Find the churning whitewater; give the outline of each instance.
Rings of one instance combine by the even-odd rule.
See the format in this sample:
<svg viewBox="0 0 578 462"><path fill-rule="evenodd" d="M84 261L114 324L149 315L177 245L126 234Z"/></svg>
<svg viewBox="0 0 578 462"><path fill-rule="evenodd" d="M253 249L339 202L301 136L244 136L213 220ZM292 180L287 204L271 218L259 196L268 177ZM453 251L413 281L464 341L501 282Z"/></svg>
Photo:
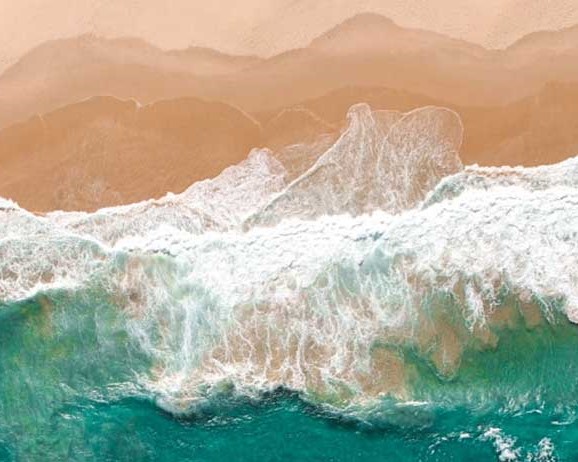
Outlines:
<svg viewBox="0 0 578 462"><path fill-rule="evenodd" d="M62 212L35 215L4 199L0 204L0 303L12 311L35 299L49 319L36 335L68 332L76 321L90 314L104 368L112 379L98 388L84 383L90 393L123 395L144 394L168 411L185 416L219 392L252 396L281 387L298 392L304 399L361 415L385 399L409 403L428 402L465 369L465 359L489 351L499 351L504 340L521 325L525 331L567 320L578 323L578 159L536 168L501 168L463 167L459 157L463 129L459 117L448 109L428 107L409 112L373 111L365 103L350 108L347 124L338 140L325 150L323 137L311 145L294 145L277 152L256 148L243 163L229 168L214 179L196 183L183 193L132 205L103 209L94 213ZM456 392L455 400L484 402L494 391L481 385L479 394ZM505 442L496 429L482 432L497 445ZM124 350L122 364L107 360L113 349ZM431 376L441 380L440 388L433 387ZM521 392L520 403L529 398Z"/></svg>

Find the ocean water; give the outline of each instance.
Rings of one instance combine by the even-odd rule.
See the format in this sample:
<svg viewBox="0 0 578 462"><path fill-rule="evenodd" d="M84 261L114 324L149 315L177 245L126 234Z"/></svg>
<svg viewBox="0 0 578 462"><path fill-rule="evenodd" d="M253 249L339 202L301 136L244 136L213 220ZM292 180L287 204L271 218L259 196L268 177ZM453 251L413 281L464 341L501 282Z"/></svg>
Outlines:
<svg viewBox="0 0 578 462"><path fill-rule="evenodd" d="M57 297L51 316L60 317L57 336L48 330L56 328L40 303L30 302L4 309L0 339L2 350L1 402L2 419L0 447L0 460L258 460L273 461L296 460L534 460L538 461L573 460L578 448L576 413L578 406L577 356L578 338L575 328L562 318L532 330L521 324L507 328L499 349L466 354L458 377L442 380L428 364L420 364L420 384L415 391L416 398L423 401L403 402L385 398L363 409L336 409L321 402L305 400L297 393L280 387L252 397L236 395L233 389L221 390L188 414L176 416L161 409L144 390L126 388L138 369L126 371L127 363L147 368L147 360L132 349L126 337L115 330L116 322L109 318L109 328L99 332L95 324L104 322L88 310L104 306L86 306L65 295ZM106 335L107 345L98 337Z"/></svg>
<svg viewBox="0 0 578 462"><path fill-rule="evenodd" d="M339 140L326 147L327 138L275 152L256 148L243 163L225 170L219 177L195 184L181 194L91 213L59 212L37 216L9 201L0 199L0 461L120 460L361 461L564 461L578 458L578 239L578 159L530 169L463 166L459 157L462 129L458 115L446 109L429 107L403 114L354 105Z"/></svg>

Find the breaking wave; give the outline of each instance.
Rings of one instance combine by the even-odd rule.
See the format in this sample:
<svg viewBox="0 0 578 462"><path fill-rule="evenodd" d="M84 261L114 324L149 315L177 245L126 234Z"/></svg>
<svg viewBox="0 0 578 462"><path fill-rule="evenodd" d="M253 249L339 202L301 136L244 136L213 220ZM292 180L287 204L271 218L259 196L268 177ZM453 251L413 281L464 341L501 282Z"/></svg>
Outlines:
<svg viewBox="0 0 578 462"><path fill-rule="evenodd" d="M463 167L458 156L463 132L459 117L448 109L429 107L403 114L392 111L373 111L364 104L350 108L347 126L335 144L322 150L323 143L291 146L279 152L256 148L243 163L229 168L214 179L196 183L183 193L127 206L103 209L94 213L60 212L37 216L4 199L0 204L0 299L4 312L24 316L33 300L40 312L33 336L44 338L55 352L70 333L93 340L97 353L82 359L100 374L100 388L126 395L142 392L173 413L191 413L213 395L232 391L247 397L280 387L297 391L306 399L363 414L385 399L425 403L444 395L446 389L466 400L488 401L501 381L472 388L475 379L460 388L458 377L473 377L471 367L491 368L487 351L497 354L513 342L548 336L553 325L570 337L578 317L578 159L536 168L501 168ZM505 439L490 429L486 437L503 446ZM49 384L51 379L40 364L36 372ZM527 403L527 389L516 397Z"/></svg>

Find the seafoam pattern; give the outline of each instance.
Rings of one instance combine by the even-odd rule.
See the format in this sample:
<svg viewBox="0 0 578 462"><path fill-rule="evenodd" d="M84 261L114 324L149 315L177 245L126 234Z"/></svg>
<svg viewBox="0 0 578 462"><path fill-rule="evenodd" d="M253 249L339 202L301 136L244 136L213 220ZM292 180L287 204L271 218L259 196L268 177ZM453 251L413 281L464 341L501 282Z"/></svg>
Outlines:
<svg viewBox="0 0 578 462"><path fill-rule="evenodd" d="M350 113L350 124L337 142L297 179L288 182L284 166L267 150L254 150L244 163L227 169L218 178L195 184L184 193L133 205L106 209L91 214L56 212L36 217L8 200L0 202L0 299L5 302L25 299L52 289L101 287L130 315L127 328L154 360L157 368L144 382L171 407L186 407L205 385L231 378L242 387L273 387L280 384L299 390L332 391L344 383L360 397L370 393L366 378L373 373L372 345L381 338L412 335L424 300L433 290L454 293L463 287L464 317L470 329L483 324L494 307L498 289L505 286L522 300L542 299L545 317L558 306L572 322L578 322L578 222L577 159L534 169L461 167L457 153L461 139L461 124L455 114L445 109L425 108L406 115L371 110L366 106L355 106ZM405 391L392 374L389 386L402 397ZM396 358L385 358L394 366Z"/></svg>

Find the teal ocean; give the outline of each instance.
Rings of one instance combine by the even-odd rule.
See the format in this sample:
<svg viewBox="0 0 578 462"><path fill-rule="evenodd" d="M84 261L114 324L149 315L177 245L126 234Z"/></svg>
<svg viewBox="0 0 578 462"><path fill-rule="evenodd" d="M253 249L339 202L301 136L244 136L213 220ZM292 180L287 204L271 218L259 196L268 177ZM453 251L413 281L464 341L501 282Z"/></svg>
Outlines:
<svg viewBox="0 0 578 462"><path fill-rule="evenodd" d="M349 111L349 124L334 145L296 145L277 153L255 149L245 161L175 196L91 212L30 213L11 201L0 199L0 461L521 461L578 461L578 158L532 169L462 166L458 153L462 135L460 118L450 110L430 107L403 114L356 105Z"/></svg>
<svg viewBox="0 0 578 462"><path fill-rule="evenodd" d="M253 397L236 396L233 389L221 391L188 415L176 416L160 409L142 390L133 389L131 397L119 392L139 367L146 367L146 359L139 356L104 306L84 306L65 295L60 295L47 313L47 300L4 307L0 321L1 370L0 383L0 460L126 460L159 461L187 460L204 461L233 460L261 461L446 460L573 460L578 452L578 329L561 318L532 330L521 324L507 328L497 349L466 355L455 378L441 379L428 364L421 364L421 385L416 388L416 397L429 403L401 403L386 398L366 409L338 409L304 399L297 393L281 388ZM105 330L99 330L103 317L107 323Z"/></svg>

